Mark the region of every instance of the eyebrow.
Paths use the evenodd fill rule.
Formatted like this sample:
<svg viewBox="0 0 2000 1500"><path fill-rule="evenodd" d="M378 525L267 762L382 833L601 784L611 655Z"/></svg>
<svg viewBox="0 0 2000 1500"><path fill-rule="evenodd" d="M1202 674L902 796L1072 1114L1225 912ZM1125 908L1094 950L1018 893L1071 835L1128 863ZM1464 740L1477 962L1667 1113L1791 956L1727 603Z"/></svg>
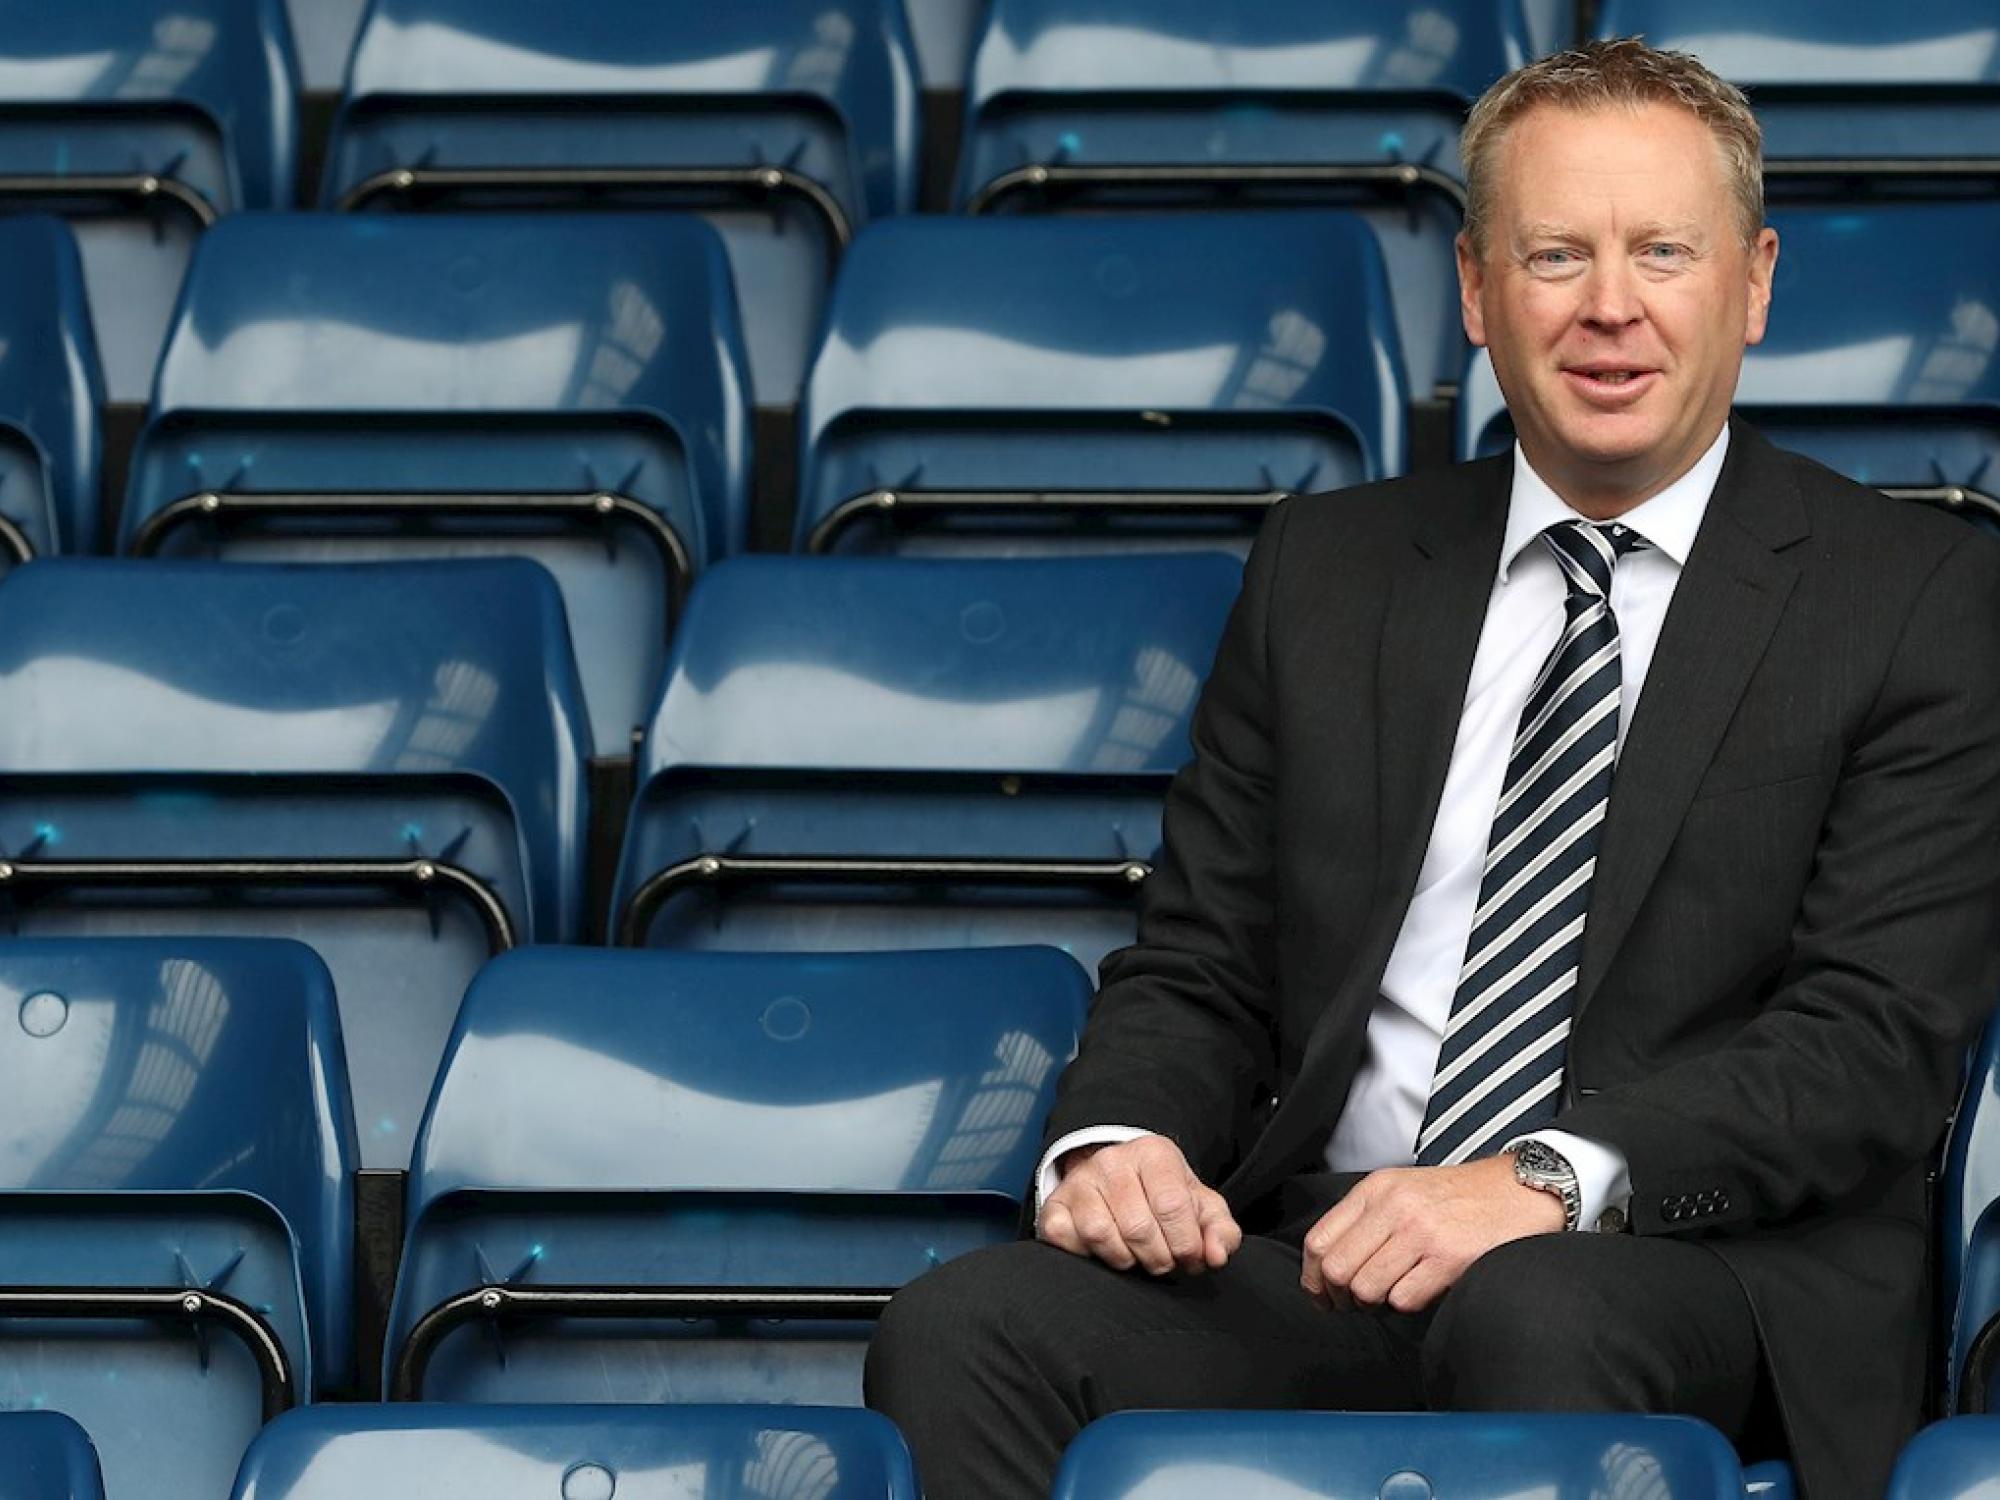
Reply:
<svg viewBox="0 0 2000 1500"><path fill-rule="evenodd" d="M1655 221L1636 225L1629 232L1629 237L1636 240L1649 241L1661 239L1696 240L1703 236L1703 227L1696 221L1665 222ZM1585 237L1569 226L1555 221L1537 221L1521 227L1520 238L1527 241L1582 241Z"/></svg>

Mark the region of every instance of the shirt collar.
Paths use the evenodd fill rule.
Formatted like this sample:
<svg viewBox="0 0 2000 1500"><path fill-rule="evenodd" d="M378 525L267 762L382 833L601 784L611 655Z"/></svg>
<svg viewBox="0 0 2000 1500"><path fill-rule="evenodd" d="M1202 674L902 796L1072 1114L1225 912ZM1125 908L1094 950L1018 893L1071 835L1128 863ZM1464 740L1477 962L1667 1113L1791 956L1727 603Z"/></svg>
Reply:
<svg viewBox="0 0 2000 1500"><path fill-rule="evenodd" d="M1728 447L1729 428L1726 422L1714 442L1687 472L1667 488L1617 519L1640 533L1655 549L1684 567L1719 476ZM1514 451L1513 478L1499 572L1500 582L1506 583L1512 565L1525 547L1550 526L1582 518L1531 468L1517 441Z"/></svg>

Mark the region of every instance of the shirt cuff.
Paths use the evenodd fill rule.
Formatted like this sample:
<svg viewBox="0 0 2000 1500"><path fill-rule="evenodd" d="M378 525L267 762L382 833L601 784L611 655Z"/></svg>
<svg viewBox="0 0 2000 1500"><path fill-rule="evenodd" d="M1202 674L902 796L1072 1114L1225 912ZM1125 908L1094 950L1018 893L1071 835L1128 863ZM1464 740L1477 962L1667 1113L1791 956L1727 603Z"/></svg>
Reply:
<svg viewBox="0 0 2000 1500"><path fill-rule="evenodd" d="M1117 1144L1156 1133L1135 1127L1112 1125L1088 1127L1067 1133L1052 1144L1041 1160L1036 1176L1035 1191L1035 1216L1038 1224L1042 1206L1059 1182L1057 1164L1066 1153L1087 1146Z"/></svg>
<svg viewBox="0 0 2000 1500"><path fill-rule="evenodd" d="M1508 1143L1508 1151L1523 1141L1536 1141L1567 1159L1577 1176L1580 1198L1580 1231L1621 1232L1629 1222L1631 1187L1628 1162L1621 1152L1602 1143L1563 1131L1549 1129L1528 1134ZM1607 1214L1614 1215L1607 1223Z"/></svg>

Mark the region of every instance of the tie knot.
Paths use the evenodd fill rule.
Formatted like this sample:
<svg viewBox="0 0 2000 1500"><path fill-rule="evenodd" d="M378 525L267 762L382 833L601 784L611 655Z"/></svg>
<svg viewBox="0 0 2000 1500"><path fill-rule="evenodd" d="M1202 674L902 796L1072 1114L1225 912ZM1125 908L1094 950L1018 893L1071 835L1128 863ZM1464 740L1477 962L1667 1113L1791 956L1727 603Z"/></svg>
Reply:
<svg viewBox="0 0 2000 1500"><path fill-rule="evenodd" d="M1619 523L1597 523L1582 520L1557 524L1541 533L1541 540L1547 545L1565 574L1572 598L1608 599L1616 561L1621 557L1648 545L1644 537L1632 528Z"/></svg>

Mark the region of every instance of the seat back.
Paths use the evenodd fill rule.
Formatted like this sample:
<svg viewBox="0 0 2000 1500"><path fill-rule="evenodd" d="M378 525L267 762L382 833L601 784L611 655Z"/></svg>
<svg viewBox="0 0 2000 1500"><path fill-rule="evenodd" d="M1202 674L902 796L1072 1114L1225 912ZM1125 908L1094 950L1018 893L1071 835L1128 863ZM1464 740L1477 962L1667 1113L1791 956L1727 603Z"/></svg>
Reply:
<svg viewBox="0 0 2000 1500"><path fill-rule="evenodd" d="M13 1105L0 1120L0 1262L7 1287L59 1288L86 1303L93 1290L152 1288L228 1296L257 1317L287 1362L297 1400L351 1379L354 1349L352 1176L357 1151L332 985L325 966L303 945L257 939L0 940L0 1009L19 1022L0 1029L0 1085ZM0 1348L0 1384L20 1403L69 1412L94 1436L116 1493L187 1494L228 1478L269 1397L249 1339L227 1320L198 1325L173 1311L144 1323L100 1313L90 1322L43 1320L11 1306Z"/></svg>
<svg viewBox="0 0 2000 1500"><path fill-rule="evenodd" d="M247 207L285 207L292 201L298 161L297 70L283 0L108 0L88 7L33 4L14 6L0 40L0 180L10 184L5 203L64 214L77 230L110 395L114 400L143 403L181 275L198 233L218 216Z"/></svg>
<svg viewBox="0 0 2000 1500"><path fill-rule="evenodd" d="M1989 203L1884 202L1838 207L1787 207L1769 214L1781 245L1767 332L1762 342L1745 350L1735 409L1774 441L1877 488L1953 510L1992 530L2000 530L2000 373L1994 359L2000 329L2000 209ZM1458 437L1463 457L1501 451L1513 436L1499 392L1482 353L1463 382ZM1869 264L1912 243L1926 246L1926 274L1885 284Z"/></svg>
<svg viewBox="0 0 2000 1500"><path fill-rule="evenodd" d="M479 1495L485 1500L548 1500L557 1496L617 1496L619 1500L679 1500L690 1493L826 1500L917 1500L919 1492L907 1447L891 1423L874 1412L738 1406L326 1406L289 1413L264 1431L244 1458L233 1500L348 1500L363 1493L381 1500L428 1500L442 1494Z"/></svg>
<svg viewBox="0 0 2000 1500"><path fill-rule="evenodd" d="M61 221L36 214L0 219L0 572L27 555L93 551L98 544L102 379L74 237Z"/></svg>
<svg viewBox="0 0 2000 1500"><path fill-rule="evenodd" d="M1986 1326L2000 1316L2000 1029L1989 1026L1971 1057L1961 1101L1947 1141L1943 1174L1938 1189L1939 1216L1938 1303L1944 1322L1940 1342L1945 1362L1943 1389L1945 1411L1959 1411L1968 1393L1962 1390L1972 1349L1984 1333L1989 1344L2000 1332ZM1985 1390L1970 1393L1975 1410L1984 1410Z"/></svg>
<svg viewBox="0 0 2000 1500"><path fill-rule="evenodd" d="M1332 488L1401 473L1407 457L1400 347L1378 244L1358 217L1329 211L1277 216L1231 215L1123 218L910 218L869 226L844 263L802 405L801 491L795 544L800 550L1011 551L1248 542L1272 494ZM1204 493L1236 504L1190 515L1184 506ZM1069 493L1078 503L1049 516L1048 492Z"/></svg>
<svg viewBox="0 0 2000 1500"><path fill-rule="evenodd" d="M1073 1052L1091 990L1078 965L1045 947L975 951L797 955L524 950L491 963L466 995L419 1138L409 1184L409 1229L390 1326L391 1388L441 1399L779 1400L854 1403L867 1322L778 1324L712 1307L618 1307L618 1318L535 1315L534 1295L555 1288L892 1289L946 1257L1015 1236L1058 1072ZM499 1288L521 1319L460 1318L440 1331L427 1312L484 1286ZM409 1343L421 1322L429 1328L415 1357Z"/></svg>
<svg viewBox="0 0 2000 1500"><path fill-rule="evenodd" d="M364 218L330 215L242 215L216 226L196 255L155 385L152 415L134 454L123 521L126 551L271 560L517 554L541 560L561 586L598 743L614 754L627 746L661 674L672 606L691 570L747 545L749 503L748 398L734 288L715 234L689 216L635 215L613 235L578 215Z"/></svg>
<svg viewBox="0 0 2000 1500"><path fill-rule="evenodd" d="M1203 1500L1223 1493L1246 1500L1290 1500L1301 1495L1448 1495L1463 1500L1506 1500L1527 1494L1657 1496L1664 1500L1743 1500L1743 1475L1730 1445L1717 1430L1691 1418L1654 1416L1290 1412L1130 1411L1091 1422L1068 1447L1055 1482L1051 1500Z"/></svg>
<svg viewBox="0 0 2000 1500"><path fill-rule="evenodd" d="M821 314L829 263L864 220L916 206L918 103L913 51L899 0L767 0L755 6L719 6L692 0L602 0L582 10L558 10L534 0L373 0L361 28L329 150L324 202L344 208L506 204L691 205L724 234L746 309L750 361L759 402L782 405L795 399L806 346Z"/></svg>
<svg viewBox="0 0 2000 1500"><path fill-rule="evenodd" d="M51 934L206 932L300 936L322 952L337 978L368 1166L401 1166L459 995L480 961L515 941L575 935L581 919L585 730L558 596L543 570L524 561L309 566L59 560L28 563L0 582L0 846L9 861L5 887L19 930Z"/></svg>
<svg viewBox="0 0 2000 1500"><path fill-rule="evenodd" d="M1463 358L1452 247L1462 205L1457 136L1466 108L1491 82L1529 57L1527 28L1517 0L1463 0L1414 8L1304 0L1232 8L1193 0L993 0L975 48L968 84L956 201L976 212L1015 212L1075 203L1090 207L1339 204L1360 209L1383 241L1412 389L1423 395L1454 379Z"/></svg>
<svg viewBox="0 0 2000 1500"><path fill-rule="evenodd" d="M886 948L1051 941L1092 968L1105 951L1131 941L1137 889L1158 846L1165 784L1189 757L1188 722L1241 576L1236 562L1213 553L1075 559L949 560L748 557L724 562L697 584L641 757L640 782L614 896L616 940L642 946L742 949Z"/></svg>
<svg viewBox="0 0 2000 1500"><path fill-rule="evenodd" d="M1973 1500L1993 1492L2000 1483L2000 1416L1963 1416L1936 1423L1917 1434L1902 1450L1892 1474L1884 1500Z"/></svg>
<svg viewBox="0 0 2000 1500"><path fill-rule="evenodd" d="M96 1452L82 1428L72 1419L60 1413L47 1411L11 1411L0 1414L0 1472L6 1472L11 1500L103 1500L102 1478Z"/></svg>

